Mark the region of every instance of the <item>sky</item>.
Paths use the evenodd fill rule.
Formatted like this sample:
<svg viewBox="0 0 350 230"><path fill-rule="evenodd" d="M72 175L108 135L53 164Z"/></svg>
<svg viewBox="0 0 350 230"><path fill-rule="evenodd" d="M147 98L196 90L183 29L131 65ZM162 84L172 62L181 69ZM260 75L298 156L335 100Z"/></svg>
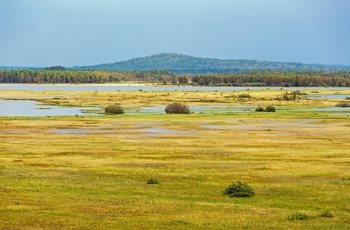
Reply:
<svg viewBox="0 0 350 230"><path fill-rule="evenodd" d="M69 67L110 63L167 52L203 57L225 59L253 59L257 60L350 65L350 0L345 0L0 0L0 66L20 66L43 67L57 65Z"/></svg>

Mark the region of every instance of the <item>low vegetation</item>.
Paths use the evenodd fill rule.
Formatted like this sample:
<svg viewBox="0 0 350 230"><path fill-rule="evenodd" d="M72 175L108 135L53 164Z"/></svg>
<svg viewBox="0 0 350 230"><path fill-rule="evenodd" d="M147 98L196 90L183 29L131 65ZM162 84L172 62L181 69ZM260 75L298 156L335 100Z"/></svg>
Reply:
<svg viewBox="0 0 350 230"><path fill-rule="evenodd" d="M190 110L188 106L181 103L173 103L171 104L167 106L166 105L165 112L168 114L189 114L190 112Z"/></svg>
<svg viewBox="0 0 350 230"><path fill-rule="evenodd" d="M241 94L237 96L239 97L237 98L250 99L251 97L251 95L247 94Z"/></svg>
<svg viewBox="0 0 350 230"><path fill-rule="evenodd" d="M309 219L309 216L306 214L301 212L297 212L295 213L294 213L288 216L288 220L305 220Z"/></svg>
<svg viewBox="0 0 350 230"><path fill-rule="evenodd" d="M350 107L350 103L345 101L341 101L343 102L338 102L336 105L336 107Z"/></svg>
<svg viewBox="0 0 350 230"><path fill-rule="evenodd" d="M265 112L265 110L262 106L258 106L255 110L257 112Z"/></svg>
<svg viewBox="0 0 350 230"><path fill-rule="evenodd" d="M151 178L147 180L147 184L159 184L158 180L154 178Z"/></svg>
<svg viewBox="0 0 350 230"><path fill-rule="evenodd" d="M257 112L274 112L276 111L275 107L274 107L270 105L268 105L265 110L262 106L258 106L255 110Z"/></svg>
<svg viewBox="0 0 350 230"><path fill-rule="evenodd" d="M251 197L255 195L255 192L253 188L246 183L243 183L240 181L237 182L232 184L225 189L224 192L225 195L229 195L231 197L237 197L242 198Z"/></svg>
<svg viewBox="0 0 350 230"><path fill-rule="evenodd" d="M320 215L319 214L320 217L329 218L333 218L334 217L333 213L332 213L328 210L324 210L326 211L322 211Z"/></svg>
<svg viewBox="0 0 350 230"><path fill-rule="evenodd" d="M108 105L105 109L105 114L109 115L124 114L124 110L121 106L117 105Z"/></svg>
<svg viewBox="0 0 350 230"><path fill-rule="evenodd" d="M266 111L269 112L275 112L276 111L275 107L274 107L270 105L266 107Z"/></svg>

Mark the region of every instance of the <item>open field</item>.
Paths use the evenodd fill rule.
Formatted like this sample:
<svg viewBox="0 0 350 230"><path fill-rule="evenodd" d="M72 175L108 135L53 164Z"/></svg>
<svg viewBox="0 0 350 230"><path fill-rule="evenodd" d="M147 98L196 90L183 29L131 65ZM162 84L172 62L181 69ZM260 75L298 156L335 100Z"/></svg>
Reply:
<svg viewBox="0 0 350 230"><path fill-rule="evenodd" d="M310 229L350 229L350 117L327 112L298 109L334 106L337 100L307 100L285 101L281 99L285 90L274 91L262 90L246 92L149 92L144 91L126 92L54 92L1 91L0 97L10 99L19 98L40 100L45 103L67 106L104 106L117 103L129 107L166 105L175 101L191 105L275 105L276 113L225 113L177 115L128 113L115 116L85 116L32 118L28 117L0 117L0 229ZM223 191L227 186L236 181L246 182L255 189L256 195L250 198L233 198L223 195ZM307 214L309 218L305 220L290 220L290 216L298 212ZM253 99L241 99L237 97L243 93L249 93ZM147 184L148 178L156 178L160 184ZM332 218L320 215L328 210ZM317 93L334 95L334 91ZM349 90L341 93L349 94Z"/></svg>

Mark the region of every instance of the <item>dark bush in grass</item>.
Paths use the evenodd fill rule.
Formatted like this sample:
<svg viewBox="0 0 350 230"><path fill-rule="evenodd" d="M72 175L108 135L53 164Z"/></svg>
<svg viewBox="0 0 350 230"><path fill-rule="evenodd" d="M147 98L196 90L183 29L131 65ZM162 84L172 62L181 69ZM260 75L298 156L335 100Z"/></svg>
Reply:
<svg viewBox="0 0 350 230"><path fill-rule="evenodd" d="M336 107L350 107L350 103L345 101L341 102L338 102L336 105Z"/></svg>
<svg viewBox="0 0 350 230"><path fill-rule="evenodd" d="M117 105L108 105L105 109L105 114L111 115L120 114L124 114L124 110L121 106Z"/></svg>
<svg viewBox="0 0 350 230"><path fill-rule="evenodd" d="M248 94L241 94L237 97L240 98L244 98L248 99L252 97Z"/></svg>
<svg viewBox="0 0 350 230"><path fill-rule="evenodd" d="M158 180L154 178L151 178L147 180L147 184L159 184Z"/></svg>
<svg viewBox="0 0 350 230"><path fill-rule="evenodd" d="M297 213L294 213L288 216L288 220L305 220L309 218L309 216L307 214L299 212L295 212Z"/></svg>
<svg viewBox="0 0 350 230"><path fill-rule="evenodd" d="M223 193L226 195L228 195L231 197L237 197L242 198L251 197L255 195L255 192L253 188L247 184L240 181L237 182L232 184L225 189Z"/></svg>
<svg viewBox="0 0 350 230"><path fill-rule="evenodd" d="M257 112L265 112L264 108L260 106L259 106L254 110Z"/></svg>
<svg viewBox="0 0 350 230"><path fill-rule="evenodd" d="M188 106L180 103L174 103L172 104L171 104L167 106L166 105L165 112L168 114L189 114L190 112L190 110Z"/></svg>
<svg viewBox="0 0 350 230"><path fill-rule="evenodd" d="M275 112L275 107L274 107L270 105L266 107L266 111L269 112Z"/></svg>

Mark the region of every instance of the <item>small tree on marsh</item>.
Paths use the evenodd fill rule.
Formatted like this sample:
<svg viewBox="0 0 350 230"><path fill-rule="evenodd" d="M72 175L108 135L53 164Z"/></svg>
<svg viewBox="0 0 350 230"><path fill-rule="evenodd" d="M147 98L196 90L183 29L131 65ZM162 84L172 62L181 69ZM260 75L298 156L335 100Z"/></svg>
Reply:
<svg viewBox="0 0 350 230"><path fill-rule="evenodd" d="M266 107L266 111L269 112L275 112L275 107L274 107L270 105Z"/></svg>
<svg viewBox="0 0 350 230"><path fill-rule="evenodd" d="M190 112L190 110L188 106L180 103L173 103L171 104L167 106L166 105L165 112L168 114L189 114Z"/></svg>
<svg viewBox="0 0 350 230"><path fill-rule="evenodd" d="M117 105L108 105L105 109L105 114L110 115L120 114L124 114L124 110L121 106Z"/></svg>
<svg viewBox="0 0 350 230"><path fill-rule="evenodd" d="M237 197L242 198L251 197L255 195L255 192L253 188L247 184L240 181L236 181L238 182L232 184L225 189L223 193L226 195L228 195L231 197Z"/></svg>

